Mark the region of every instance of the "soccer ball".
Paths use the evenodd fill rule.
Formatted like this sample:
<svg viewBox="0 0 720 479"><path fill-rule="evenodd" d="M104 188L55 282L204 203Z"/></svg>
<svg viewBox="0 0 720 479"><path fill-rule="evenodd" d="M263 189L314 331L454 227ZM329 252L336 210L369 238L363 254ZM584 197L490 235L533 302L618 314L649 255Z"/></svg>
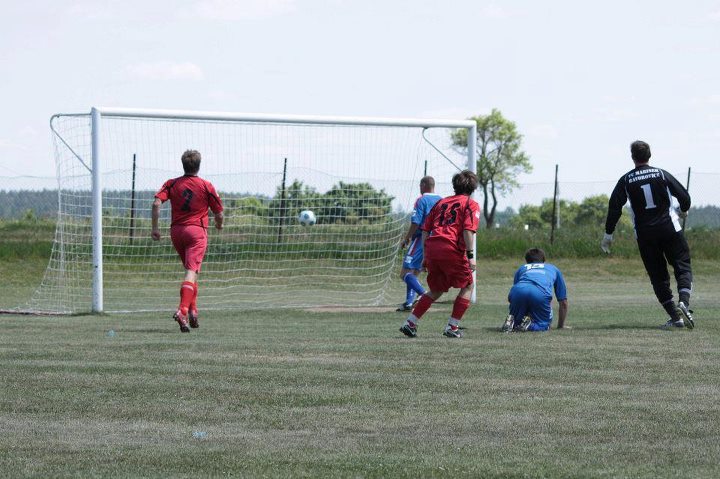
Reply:
<svg viewBox="0 0 720 479"><path fill-rule="evenodd" d="M313 226L316 222L316 216L311 210L305 210L299 213L298 219L299 223L304 226Z"/></svg>

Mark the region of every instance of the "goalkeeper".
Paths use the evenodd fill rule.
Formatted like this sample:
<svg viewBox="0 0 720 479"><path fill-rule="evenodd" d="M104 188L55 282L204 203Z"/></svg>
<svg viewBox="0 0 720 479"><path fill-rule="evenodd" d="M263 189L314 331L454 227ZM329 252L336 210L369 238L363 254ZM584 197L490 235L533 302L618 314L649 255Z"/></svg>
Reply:
<svg viewBox="0 0 720 479"><path fill-rule="evenodd" d="M610 197L604 235L600 249L609 254L616 225L621 216L624 203L630 202L636 238L641 257L657 299L670 317L662 327L668 329L687 327L691 330L694 326L693 312L689 309L693 278L692 273L690 249L683 233L679 217L685 217L691 205L691 199L687 190L667 171L649 165L651 154L649 143L637 140L630 145L631 157L635 167L619 179ZM675 305L667 264L672 265L678 290L679 302ZM679 214L673 206L672 196L676 198L680 207Z"/></svg>
<svg viewBox="0 0 720 479"><path fill-rule="evenodd" d="M161 205L169 199L171 204L171 223L170 236L173 244L185 268L185 277L180 289L180 303L173 317L178 323L182 332L190 332L190 327L195 328L199 326L197 306L197 298L198 292L197 279L207 246L208 209L213 210L215 228L221 230L223 226L223 204L214 187L210 182L198 176L202 155L196 150L188 150L183 153L181 160L185 174L180 177L167 180L156 194L152 207L152 239L156 241L162 239L158 224Z"/></svg>

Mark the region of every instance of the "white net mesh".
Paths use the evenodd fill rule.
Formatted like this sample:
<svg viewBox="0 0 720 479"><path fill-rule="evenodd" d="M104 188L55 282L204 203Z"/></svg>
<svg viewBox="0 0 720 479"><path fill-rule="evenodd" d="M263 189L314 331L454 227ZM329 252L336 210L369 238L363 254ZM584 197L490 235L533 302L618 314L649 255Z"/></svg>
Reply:
<svg viewBox="0 0 720 479"><path fill-rule="evenodd" d="M201 309L219 309L330 305L375 305L391 301L384 295L388 282L395 277L399 243L408 225L408 214L419 192L418 183L426 171L438 179L440 194L449 194L449 177L460 168L468 163L463 155L451 149L450 128L432 128L299 124L116 117L103 117L101 131L103 226L104 310L110 312L172 309L176 305L183 268L169 240L170 204L162 207L161 228L165 237L158 243L149 239L152 196L166 180L183 175L180 156L185 149L198 149L203 155L200 176L214 183L225 205L225 229L221 232L210 229L209 244L199 281ZM58 115L52 120L59 187L58 224L52 256L43 282L28 306L33 311L84 313L92 308L92 168L90 115ZM315 212L317 224L305 228L296 220L299 212L306 209Z"/></svg>

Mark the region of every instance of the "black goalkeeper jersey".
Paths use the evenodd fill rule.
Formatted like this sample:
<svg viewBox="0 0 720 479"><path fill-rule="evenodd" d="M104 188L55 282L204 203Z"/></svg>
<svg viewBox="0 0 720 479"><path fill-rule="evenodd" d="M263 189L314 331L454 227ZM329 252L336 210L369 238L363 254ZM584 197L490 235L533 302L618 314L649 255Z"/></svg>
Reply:
<svg viewBox="0 0 720 479"><path fill-rule="evenodd" d="M691 201L688 191L670 174L665 170L647 165L642 165L628 172L620 178L612 193L609 202L608 214L606 222L606 234L612 234L621 215L623 206L629 200L636 232L640 233L644 231L671 228L676 232L681 230L677 214L672 204L672 197L677 198L681 211L688 211Z"/></svg>

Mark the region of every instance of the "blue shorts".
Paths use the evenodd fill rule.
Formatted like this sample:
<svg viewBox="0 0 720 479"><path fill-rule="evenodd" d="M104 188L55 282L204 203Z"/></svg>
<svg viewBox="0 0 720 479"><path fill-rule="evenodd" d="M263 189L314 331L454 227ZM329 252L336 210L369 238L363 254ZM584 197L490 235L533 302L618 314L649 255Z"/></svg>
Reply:
<svg viewBox="0 0 720 479"><path fill-rule="evenodd" d="M411 240L406 254L403 261L403 269L414 270L422 270L423 254L422 241L420 235Z"/></svg>
<svg viewBox="0 0 720 479"><path fill-rule="evenodd" d="M526 283L517 283L511 289L508 296L510 314L514 316L516 324L519 324L525 316L530 316L533 321L527 331L545 331L549 329L553 318L553 313L551 305L552 297L547 296L538 288L532 284Z"/></svg>

